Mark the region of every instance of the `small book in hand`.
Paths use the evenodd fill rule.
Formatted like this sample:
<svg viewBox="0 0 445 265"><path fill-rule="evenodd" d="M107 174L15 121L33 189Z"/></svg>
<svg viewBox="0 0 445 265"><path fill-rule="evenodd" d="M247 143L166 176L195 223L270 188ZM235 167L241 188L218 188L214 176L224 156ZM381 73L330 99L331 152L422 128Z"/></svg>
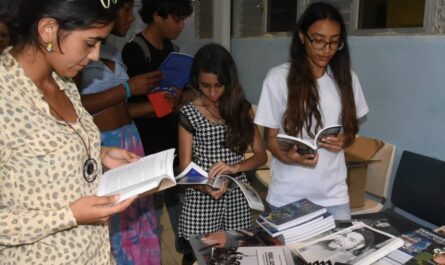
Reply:
<svg viewBox="0 0 445 265"><path fill-rule="evenodd" d="M169 114L173 111L173 107L171 103L166 99L164 93L167 92L173 94L175 93L175 89L181 89L186 86L189 82L189 77L193 61L193 57L189 55L181 53L172 52L162 63L158 69L161 71L163 78L160 83L160 85L152 90L148 95L148 97L152 105L156 115L159 118L163 117Z"/></svg>
<svg viewBox="0 0 445 265"><path fill-rule="evenodd" d="M255 189L247 183L238 180L228 175L220 175L213 178L209 178L207 172L199 166L192 161L176 178L178 185L207 185L213 187L211 188L219 189L226 181L230 181L236 184L241 190L246 198L250 208L260 211L264 211L264 205L261 199Z"/></svg>
<svg viewBox="0 0 445 265"><path fill-rule="evenodd" d="M152 92L164 91L174 93L174 88L181 89L186 86L189 82L189 78L192 65L193 61L193 57L187 54L175 52L171 52L168 56L161 64L158 69L162 74L163 78L160 83L159 87L153 89Z"/></svg>
<svg viewBox="0 0 445 265"><path fill-rule="evenodd" d="M324 138L330 136L338 136L342 131L342 125L334 125L323 128L316 135L313 141L309 141L296 137L291 136L284 134L277 134L277 140L279 148L285 151L289 151L293 146L297 145L297 152L301 155L312 154L316 154L319 147L319 142Z"/></svg>

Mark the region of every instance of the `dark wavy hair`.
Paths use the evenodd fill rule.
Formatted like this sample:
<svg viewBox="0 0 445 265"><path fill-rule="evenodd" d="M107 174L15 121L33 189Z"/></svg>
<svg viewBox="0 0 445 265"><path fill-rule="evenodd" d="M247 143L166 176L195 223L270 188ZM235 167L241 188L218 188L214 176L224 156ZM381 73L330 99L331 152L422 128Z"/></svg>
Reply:
<svg viewBox="0 0 445 265"><path fill-rule="evenodd" d="M236 65L230 53L225 48L218 44L207 44L197 51L193 62L190 77L192 86L199 89L199 74L202 72L215 74L218 78L218 80L225 88L224 92L220 99L219 110L222 118L226 121L227 129L224 145L234 152L241 154L246 150L249 145L253 142L254 134L254 126L253 121L249 113L252 105L246 100L245 95L239 80Z"/></svg>
<svg viewBox="0 0 445 265"><path fill-rule="evenodd" d="M100 0L2 0L0 4L0 17L6 20L10 29L14 46L22 47L25 45L34 45L36 48L41 46L40 40L37 29L38 23L42 18L52 18L56 20L59 26L58 41L60 41L62 32L66 32L104 26L114 21L117 15L118 7L110 0L110 8L103 8Z"/></svg>
<svg viewBox="0 0 445 265"><path fill-rule="evenodd" d="M287 134L296 136L301 135L304 128L312 138L323 126L322 118L319 108L320 99L315 79L313 75L304 44L300 41L299 33L306 35L309 28L317 21L328 19L337 22L341 28L340 41L344 42L344 46L341 50L337 51L329 63L330 68L339 90L342 105L341 116L341 123L343 127L347 145L352 144L358 129L358 125L352 83L349 52L347 41L345 24L341 15L336 8L329 4L320 2L310 5L304 12L299 20L293 33L293 37L290 49L290 70L287 78L288 92L288 99L287 108L283 118L283 128ZM315 121L315 132L310 131L313 126L313 121Z"/></svg>
<svg viewBox="0 0 445 265"><path fill-rule="evenodd" d="M154 14L156 14L166 19L170 15L179 18L185 18L191 15L193 11L193 4L192 0L142 0L142 6L138 13L142 21L146 24L150 24L153 22L153 18Z"/></svg>

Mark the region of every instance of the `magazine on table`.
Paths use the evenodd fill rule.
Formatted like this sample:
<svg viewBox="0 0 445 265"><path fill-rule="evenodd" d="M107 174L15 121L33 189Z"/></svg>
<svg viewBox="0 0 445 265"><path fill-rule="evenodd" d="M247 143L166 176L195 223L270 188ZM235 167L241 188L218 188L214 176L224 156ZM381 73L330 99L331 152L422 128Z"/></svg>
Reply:
<svg viewBox="0 0 445 265"><path fill-rule="evenodd" d="M228 175L220 175L213 178L209 178L207 172L195 163L193 161L175 178L178 185L207 185L213 188L218 189L227 181L234 183L239 187L246 198L250 208L260 211L264 211L265 209L264 205L261 199L256 191L252 186L247 183L238 180Z"/></svg>
<svg viewBox="0 0 445 265"><path fill-rule="evenodd" d="M298 225L326 213L326 208L323 207L312 202L307 199L302 199L297 201L296 201L274 209L271 211L261 213L259 217L266 221L271 226L277 230L281 231L290 227Z"/></svg>
<svg viewBox="0 0 445 265"><path fill-rule="evenodd" d="M294 265L292 255L288 248L284 246L258 246L256 247L251 247L225 248L214 248L213 250L211 259L213 264L248 265Z"/></svg>
<svg viewBox="0 0 445 265"><path fill-rule="evenodd" d="M362 222L371 227L390 234L396 236L400 236L401 233L400 233L394 225L392 225L390 221L386 218L379 216L372 218L369 217L365 218L353 219L352 222L353 224L357 223Z"/></svg>
<svg viewBox="0 0 445 265"><path fill-rule="evenodd" d="M319 142L324 138L328 136L335 136L339 135L342 131L342 125L332 125L321 129L311 141L302 139L297 137L291 136L284 134L277 134L277 141L279 148L285 151L289 151L293 146L297 145L297 151L300 155L311 154L316 154L319 147Z"/></svg>
<svg viewBox="0 0 445 265"><path fill-rule="evenodd" d="M219 232L202 235L190 235L189 238L190 245L191 245L195 256L199 265L208 265L213 264L211 260L215 245L205 243L207 242L204 238L210 235L213 235L217 233L221 233L225 234L226 239L226 243L225 248L237 248L241 246L255 246L274 245L280 242L276 240L271 240L272 238L268 237L264 234L262 230L258 229L252 229L248 230L242 230L220 231Z"/></svg>
<svg viewBox="0 0 445 265"><path fill-rule="evenodd" d="M426 264L445 264L445 237L434 232L421 228L414 231L402 234L400 237L404 242L403 246L380 260L378 264L417 264L421 265Z"/></svg>
<svg viewBox="0 0 445 265"><path fill-rule="evenodd" d="M246 230L238 230L236 231L221 232L227 234L227 235L235 238L238 243L221 248L206 244L203 240L203 235L192 235L189 237L189 241L199 265L294 265L292 254L286 246L264 246L265 242L255 236L254 232Z"/></svg>
<svg viewBox="0 0 445 265"><path fill-rule="evenodd" d="M103 175L99 184L97 195L100 196L104 196L116 194L120 194L119 202L136 195L154 193L171 187L176 185L176 181L174 177L173 168L174 153L175 149L170 149L140 158L138 161L116 168L106 171Z"/></svg>
<svg viewBox="0 0 445 265"><path fill-rule="evenodd" d="M363 265L372 264L403 245L403 240L394 236L370 227L363 223L357 223L352 226L329 235L309 242L297 248L290 247L292 251L307 263L322 262L330 262L333 264L337 263Z"/></svg>

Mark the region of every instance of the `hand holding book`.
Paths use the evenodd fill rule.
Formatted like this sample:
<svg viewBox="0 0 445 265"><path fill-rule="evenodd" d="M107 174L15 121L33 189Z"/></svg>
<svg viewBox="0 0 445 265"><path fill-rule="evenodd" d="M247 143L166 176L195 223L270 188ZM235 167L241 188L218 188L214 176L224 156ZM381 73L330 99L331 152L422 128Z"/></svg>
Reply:
<svg viewBox="0 0 445 265"><path fill-rule="evenodd" d="M297 148L296 152L300 155L315 154L320 147L326 147L330 150L335 150L343 145L342 140L343 138L332 139L328 140L327 137L335 137L341 134L342 130L342 125L333 125L324 128L319 131L316 135L312 141L310 141L296 137L284 134L277 134L277 142L280 149L284 151L288 151L296 146Z"/></svg>
<svg viewBox="0 0 445 265"><path fill-rule="evenodd" d="M182 53L172 52L163 62L158 69L162 74L163 78L160 82L158 87L154 88L148 96L148 97L154 108L156 116L160 118L167 115L172 112L174 107L171 101L166 98L164 94L175 94L181 89L189 83L189 76L193 60L192 56Z"/></svg>
<svg viewBox="0 0 445 265"><path fill-rule="evenodd" d="M208 173L209 177L211 177L213 178L217 176L225 174L226 175L230 175L239 173L239 164L230 165L222 161L218 161L220 162L215 163L210 169Z"/></svg>
<svg viewBox="0 0 445 265"><path fill-rule="evenodd" d="M130 89L131 95L145 95L149 93L150 91L156 87L158 87L160 83L159 82L163 79L162 75L160 71L153 71L151 72L145 73L137 75L129 79L128 82Z"/></svg>
<svg viewBox="0 0 445 265"><path fill-rule="evenodd" d="M238 180L234 177L227 175L220 175L213 177L209 177L209 174L203 169L193 162L190 163L179 175L175 177L178 185L204 185L208 187L198 187L197 189L210 195L213 197L219 195L221 192L221 196L226 192L229 187L229 183L233 182L235 184L239 187L246 198L250 208L255 209L260 211L264 211L264 205L261 200L258 194L253 187L243 181Z"/></svg>
<svg viewBox="0 0 445 265"><path fill-rule="evenodd" d="M227 191L229 187L229 181L227 180L223 180L221 185L217 187L213 187L209 185L196 185L194 188L199 191L201 192L209 195L216 200L220 199ZM214 178L209 178L209 182L213 180L214 182Z"/></svg>

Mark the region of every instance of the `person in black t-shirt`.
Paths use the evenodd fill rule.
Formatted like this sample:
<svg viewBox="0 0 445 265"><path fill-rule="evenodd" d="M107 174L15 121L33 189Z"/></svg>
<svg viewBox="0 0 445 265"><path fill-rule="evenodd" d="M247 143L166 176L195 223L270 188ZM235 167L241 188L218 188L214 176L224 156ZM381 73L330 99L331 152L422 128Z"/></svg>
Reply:
<svg viewBox="0 0 445 265"><path fill-rule="evenodd" d="M146 26L143 31L138 34L143 41L138 43L134 41L131 41L125 45L122 52L123 60L128 68L128 73L130 77L147 72L156 71L165 58L175 49L171 40L176 39L184 27L184 21L193 11L191 0L142 0L142 6L138 13ZM145 153L150 154L158 152L170 148L177 148L177 115L174 111L174 113L161 118L157 118L153 115L135 119L135 122L141 136ZM148 102L147 96L143 95L130 97L129 102ZM173 103L178 103L181 96L178 92L176 95L171 95L173 99ZM149 51L149 56L143 50L147 48ZM141 43L146 47L141 47Z"/></svg>
<svg viewBox="0 0 445 265"><path fill-rule="evenodd" d="M175 50L172 42L181 32L184 27L184 21L193 11L192 0L142 0L142 6L139 11L139 15L146 26L136 37L125 45L122 52L123 60L128 69L128 75L132 77L139 74L157 70L166 57ZM141 117L135 120L142 142L144 150L146 155L158 152L166 149L173 148L178 149L178 119L177 110L172 113L159 119L153 115ZM171 222L176 234L179 220L180 209L179 188L172 188L157 194L158 208L162 209L162 204L165 203ZM173 94L167 96L171 101L176 110L179 102L186 100L191 94L185 92ZM129 102L148 102L148 98L144 95L130 97ZM189 252L178 244L178 237L176 236L177 240L176 248L180 252L184 253ZM177 160L174 167L178 166ZM140 41L134 41L138 37ZM145 44L145 48L140 46Z"/></svg>

